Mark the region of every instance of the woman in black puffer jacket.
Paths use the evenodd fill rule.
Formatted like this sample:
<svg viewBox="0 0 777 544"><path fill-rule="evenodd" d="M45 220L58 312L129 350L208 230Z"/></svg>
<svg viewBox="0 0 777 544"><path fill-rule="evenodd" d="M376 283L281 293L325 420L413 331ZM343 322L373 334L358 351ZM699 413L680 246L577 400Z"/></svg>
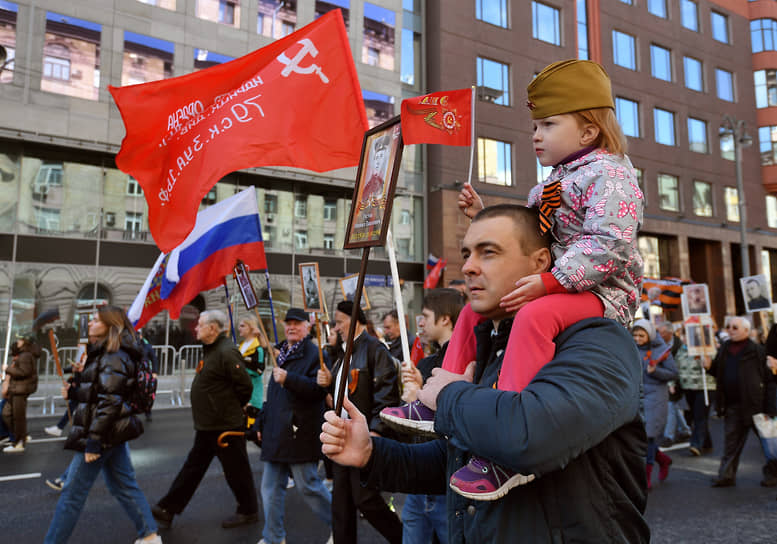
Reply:
<svg viewBox="0 0 777 544"><path fill-rule="evenodd" d="M136 526L138 542L161 543L149 505L136 481L127 442L141 435L144 427L127 403L135 385L136 365L140 360L141 349L132 327L123 311L114 306L103 306L89 324L90 346L85 366L78 379L63 395L78 400L78 406L73 416L73 423L64 448L76 450L75 455L67 471L67 478L44 542L48 544L67 542L75 526L86 498L97 476L102 472L108 489L120 503Z"/></svg>

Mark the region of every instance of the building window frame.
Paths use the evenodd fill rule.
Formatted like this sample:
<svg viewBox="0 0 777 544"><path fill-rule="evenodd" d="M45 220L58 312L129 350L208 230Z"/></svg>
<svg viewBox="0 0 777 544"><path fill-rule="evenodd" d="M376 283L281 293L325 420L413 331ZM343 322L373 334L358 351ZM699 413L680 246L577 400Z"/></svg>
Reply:
<svg viewBox="0 0 777 544"><path fill-rule="evenodd" d="M561 46L561 10L548 4L532 0L532 38L557 46Z"/></svg>
<svg viewBox="0 0 777 544"><path fill-rule="evenodd" d="M669 174L662 173L657 175L657 183L659 199L659 208L666 211L675 212L681 212L681 206L679 188L679 177Z"/></svg>
<svg viewBox="0 0 777 544"><path fill-rule="evenodd" d="M663 145L672 146L676 146L675 113L665 109L656 107L654 110L654 138L656 142Z"/></svg>
<svg viewBox="0 0 777 544"><path fill-rule="evenodd" d="M613 50L613 63L618 66L635 71L637 70L636 39L633 35L617 30L612 30Z"/></svg>

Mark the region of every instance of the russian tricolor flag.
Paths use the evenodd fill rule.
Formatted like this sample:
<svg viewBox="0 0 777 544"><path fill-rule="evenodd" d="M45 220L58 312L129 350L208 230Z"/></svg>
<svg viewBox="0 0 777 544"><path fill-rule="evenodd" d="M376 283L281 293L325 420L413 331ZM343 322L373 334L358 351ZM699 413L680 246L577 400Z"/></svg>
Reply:
<svg viewBox="0 0 777 544"><path fill-rule="evenodd" d="M223 283L225 277L230 275L235 264L239 258L252 270L262 270L267 268L259 215L254 186L243 191L208 208L197 215L195 227L183 242L169 253L160 255L128 312L129 320L139 329L161 310L167 309L173 319L178 318L181 308L197 296L200 292L218 287Z"/></svg>

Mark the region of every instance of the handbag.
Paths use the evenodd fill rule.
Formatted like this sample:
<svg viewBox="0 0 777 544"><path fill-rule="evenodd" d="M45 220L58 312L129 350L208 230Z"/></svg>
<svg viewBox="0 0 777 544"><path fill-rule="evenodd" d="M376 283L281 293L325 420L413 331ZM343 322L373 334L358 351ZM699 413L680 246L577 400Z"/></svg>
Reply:
<svg viewBox="0 0 777 544"><path fill-rule="evenodd" d="M764 454L768 461L777 461L777 419L762 413L752 415L753 421L761 441Z"/></svg>

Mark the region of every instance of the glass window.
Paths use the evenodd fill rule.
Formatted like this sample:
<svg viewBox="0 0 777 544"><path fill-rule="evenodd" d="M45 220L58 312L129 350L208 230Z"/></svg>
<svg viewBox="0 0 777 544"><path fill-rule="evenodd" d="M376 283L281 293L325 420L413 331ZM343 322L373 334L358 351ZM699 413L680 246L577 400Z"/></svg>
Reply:
<svg viewBox="0 0 777 544"><path fill-rule="evenodd" d="M130 85L165 79L173 77L173 65L174 43L124 31L124 48L122 68L122 85Z"/></svg>
<svg viewBox="0 0 777 544"><path fill-rule="evenodd" d="M508 28L508 17L507 0L476 0L476 19L504 28Z"/></svg>
<svg viewBox="0 0 777 544"><path fill-rule="evenodd" d="M717 68L716 71L716 83L717 95L720 99L731 102L734 102L734 92L733 75L731 72Z"/></svg>
<svg viewBox="0 0 777 544"><path fill-rule="evenodd" d="M737 189L733 187L724 187L724 198L726 209L726 217L728 221L735 222L739 222L739 208L738 204L739 202Z"/></svg>
<svg viewBox="0 0 777 544"><path fill-rule="evenodd" d="M765 126L758 129L759 149L761 161L761 165L772 165L777 164L777 126Z"/></svg>
<svg viewBox="0 0 777 544"><path fill-rule="evenodd" d="M645 277L656 278L661 277L659 243L658 237L645 236L640 235L638 238L638 249L643 258L644 264L643 273Z"/></svg>
<svg viewBox="0 0 777 544"><path fill-rule="evenodd" d="M682 26L695 32L699 32L698 8L698 4L693 0L681 0L681 22Z"/></svg>
<svg viewBox="0 0 777 544"><path fill-rule="evenodd" d="M364 21L362 53L362 62L366 64L389 70L394 70L395 34L395 21L396 17L394 11L365 2L364 7Z"/></svg>
<svg viewBox="0 0 777 544"><path fill-rule="evenodd" d="M374 92L368 91L363 89L362 92L369 125L372 128L386 121L394 116L394 97Z"/></svg>
<svg viewBox="0 0 777 544"><path fill-rule="evenodd" d="M703 181L694 181L693 204L693 213L698 216L709 217L713 216L712 188L711 184Z"/></svg>
<svg viewBox="0 0 777 544"><path fill-rule="evenodd" d="M763 108L773 106L777 106L777 70L771 69L759 70L754 72L755 99L757 108Z"/></svg>
<svg viewBox="0 0 777 544"><path fill-rule="evenodd" d="M729 133L728 134L722 133L724 134L719 134L720 143L720 147L721 157L727 160L734 161L735 157L734 142L733 135Z"/></svg>
<svg viewBox="0 0 777 544"><path fill-rule="evenodd" d="M688 120L688 127L689 149L692 151L699 153L708 153L707 128L707 123L702 120L689 117Z"/></svg>
<svg viewBox="0 0 777 544"><path fill-rule="evenodd" d="M669 49L653 44L650 45L651 64L651 73L653 77L666 81L672 81L671 53Z"/></svg>
<svg viewBox="0 0 777 544"><path fill-rule="evenodd" d="M773 19L757 19L750 22L752 52L756 53L764 51L774 51L777 47L777 21Z"/></svg>
<svg viewBox="0 0 777 544"><path fill-rule="evenodd" d="M315 5L315 19L335 9L340 9L347 31L349 28L350 0L316 0Z"/></svg>
<svg viewBox="0 0 777 544"><path fill-rule="evenodd" d="M308 235L307 231L295 231L294 235L294 239L295 249L300 250L307 250L309 246L308 245Z"/></svg>
<svg viewBox="0 0 777 544"><path fill-rule="evenodd" d="M633 5L633 0L620 0L622 3L630 5Z"/></svg>
<svg viewBox="0 0 777 544"><path fill-rule="evenodd" d="M272 38L282 37L286 35L286 29L283 27L289 26L292 31L295 27L297 22L297 0L258 0L257 11L257 33Z"/></svg>
<svg viewBox="0 0 777 544"><path fill-rule="evenodd" d="M307 197L303 196L297 196L295 200L294 214L296 218L307 218Z"/></svg>
<svg viewBox="0 0 777 544"><path fill-rule="evenodd" d="M5 49L6 55L5 61L0 71L0 83L7 83L13 80L14 63L16 44L16 25L18 8L16 4L4 1L0 1L0 45Z"/></svg>
<svg viewBox="0 0 777 544"><path fill-rule="evenodd" d="M132 176L128 176L127 183L127 189L126 194L130 196L142 196L143 192L141 187L139 183Z"/></svg>
<svg viewBox="0 0 777 544"><path fill-rule="evenodd" d="M648 0L648 11L652 14L658 17L663 18L667 18L667 9L666 0Z"/></svg>
<svg viewBox="0 0 777 544"><path fill-rule="evenodd" d="M334 248L334 242L335 238L334 234L324 234L323 237L323 248L329 250L333 250Z"/></svg>
<svg viewBox="0 0 777 544"><path fill-rule="evenodd" d="M587 4L586 0L577 0L576 4L577 12L577 25L578 59L585 60L589 60L588 32L587 17Z"/></svg>
<svg viewBox="0 0 777 544"><path fill-rule="evenodd" d="M176 7L176 0L137 0L142 3L170 10L175 11Z"/></svg>
<svg viewBox="0 0 777 544"><path fill-rule="evenodd" d="M204 69L234 60L234 58L207 50L194 48L194 66L195 70Z"/></svg>
<svg viewBox="0 0 777 544"><path fill-rule="evenodd" d="M123 230L133 232L140 232L142 229L142 213L132 212L127 211L125 215L125 226Z"/></svg>
<svg viewBox="0 0 777 544"><path fill-rule="evenodd" d="M485 138L478 138L478 174L480 182L490 183L498 185L508 186L512 185L511 143Z"/></svg>
<svg viewBox="0 0 777 544"><path fill-rule="evenodd" d="M325 221L335 221L337 218L337 200L325 200L323 213Z"/></svg>
<svg viewBox="0 0 777 544"><path fill-rule="evenodd" d="M654 127L655 141L661 144L671 146L675 146L675 128L674 113L669 111L658 108L654 108Z"/></svg>
<svg viewBox="0 0 777 544"><path fill-rule="evenodd" d="M768 227L773 228L777 228L777 198L773 195L766 195L766 209L767 223Z"/></svg>
<svg viewBox="0 0 777 544"><path fill-rule="evenodd" d="M264 214L272 214L277 213L278 201L278 197L275 195L265 193L264 206Z"/></svg>
<svg viewBox="0 0 777 544"><path fill-rule="evenodd" d="M549 176L553 169L553 166L544 166L540 163L539 159L536 160L537 170L537 174L536 183L542 183Z"/></svg>
<svg viewBox="0 0 777 544"><path fill-rule="evenodd" d="M639 111L638 102L620 97L616 97L615 101L616 111L616 116L621 126L622 131L627 136L639 138L640 136Z"/></svg>
<svg viewBox="0 0 777 544"><path fill-rule="evenodd" d="M202 19L240 28L240 5L238 1L222 0L196 0L196 16Z"/></svg>
<svg viewBox="0 0 777 544"><path fill-rule="evenodd" d="M43 70L41 82L41 90L85 99L98 100L100 84L100 47L101 25L48 11L46 15L46 28L43 53Z"/></svg>
<svg viewBox="0 0 777 544"><path fill-rule="evenodd" d="M724 43L729 43L728 17L718 12L712 11L711 12L712 35L715 40Z"/></svg>
<svg viewBox="0 0 777 544"><path fill-rule="evenodd" d="M628 34L618 31L613 31L613 62L617 65L633 70L636 70L635 38Z"/></svg>
<svg viewBox="0 0 777 544"><path fill-rule="evenodd" d="M536 39L556 45L560 45L560 13L558 9L538 2L532 1L532 36Z"/></svg>
<svg viewBox="0 0 777 544"><path fill-rule="evenodd" d="M400 211L400 221L399 221L401 225L407 225L411 224L411 214L410 210L404 209Z"/></svg>
<svg viewBox="0 0 777 544"><path fill-rule="evenodd" d="M421 37L419 33L415 33L411 29L403 28L402 31L401 57L401 64L400 68L401 74L401 81L407 85L418 86L419 82L418 75L420 74L421 58Z"/></svg>
<svg viewBox="0 0 777 544"><path fill-rule="evenodd" d="M669 211L679 212L680 210L678 182L678 178L675 176L664 174L658 174L658 181L659 207L664 210Z"/></svg>
<svg viewBox="0 0 777 544"><path fill-rule="evenodd" d="M684 81L686 88L697 91L703 92L703 78L702 65L701 61L691 57L684 57L683 61L684 69Z"/></svg>
<svg viewBox="0 0 777 544"><path fill-rule="evenodd" d="M495 104L506 106L510 106L510 87L509 66L500 62L478 57L477 60L477 83L478 87L487 87L489 90L488 96L492 96L500 95L495 99L489 101ZM481 94L481 101L485 95ZM489 92L492 90L498 92Z"/></svg>

